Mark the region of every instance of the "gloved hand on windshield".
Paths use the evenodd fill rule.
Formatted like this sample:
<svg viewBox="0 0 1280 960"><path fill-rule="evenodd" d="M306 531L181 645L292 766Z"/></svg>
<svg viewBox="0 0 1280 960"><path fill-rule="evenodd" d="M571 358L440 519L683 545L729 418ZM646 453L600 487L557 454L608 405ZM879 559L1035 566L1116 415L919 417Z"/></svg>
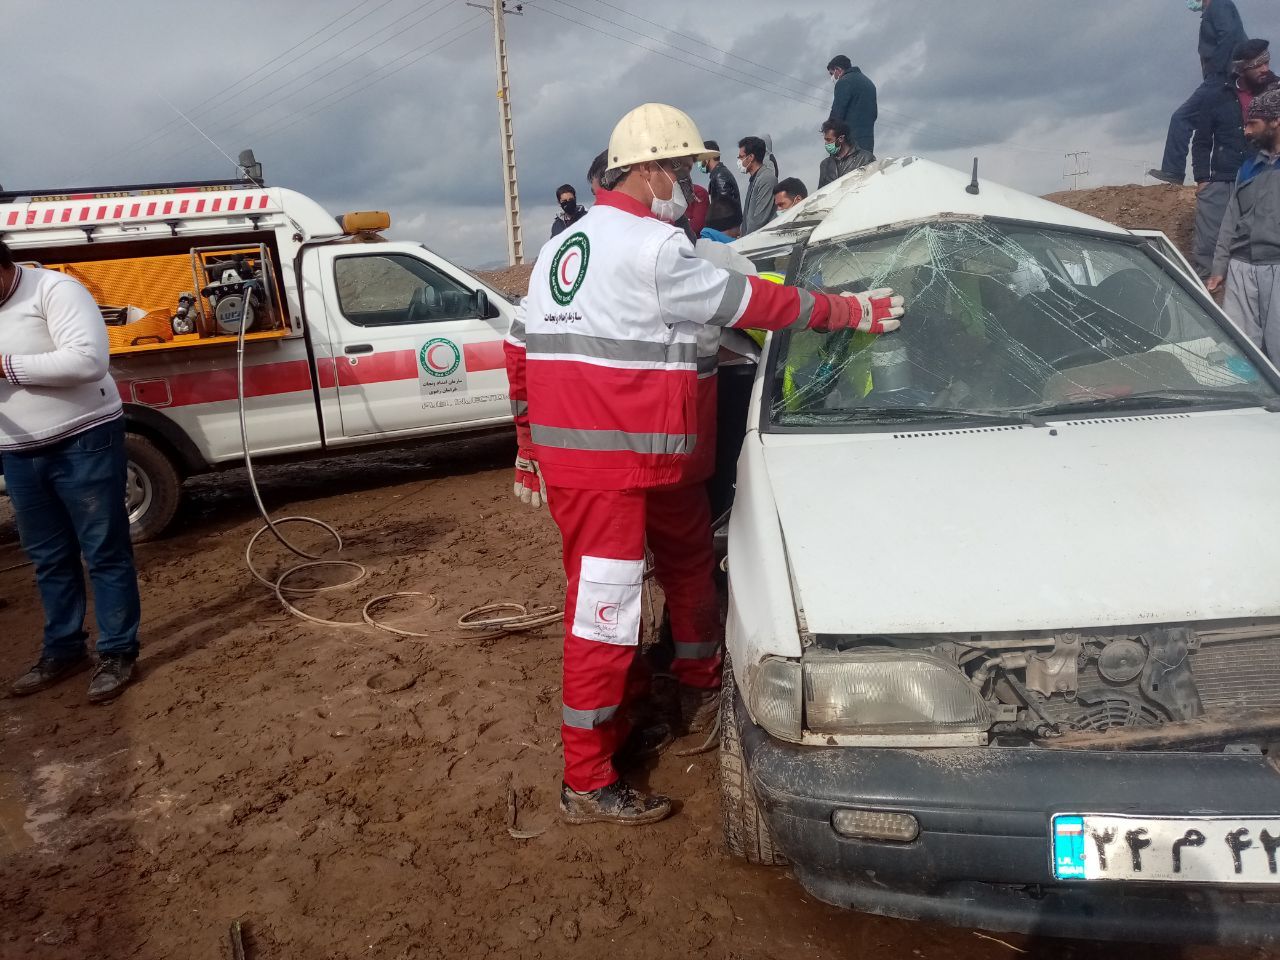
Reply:
<svg viewBox="0 0 1280 960"><path fill-rule="evenodd" d="M527 428L517 427L518 451L515 463L515 479L513 493L524 503L538 509L547 499L546 485L533 451L533 446Z"/></svg>
<svg viewBox="0 0 1280 960"><path fill-rule="evenodd" d="M826 294L830 309L827 321L819 329L826 331L852 329L861 333L879 334L888 333L899 329L905 310L903 297L894 294L893 289L882 288L860 293L846 293L838 295Z"/></svg>

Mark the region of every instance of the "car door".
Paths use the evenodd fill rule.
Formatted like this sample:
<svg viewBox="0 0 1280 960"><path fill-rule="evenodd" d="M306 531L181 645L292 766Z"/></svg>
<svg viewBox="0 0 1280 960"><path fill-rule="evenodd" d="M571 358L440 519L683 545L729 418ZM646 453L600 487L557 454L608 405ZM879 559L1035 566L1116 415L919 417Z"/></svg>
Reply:
<svg viewBox="0 0 1280 960"><path fill-rule="evenodd" d="M410 244L338 245L320 250L326 317L334 352L342 438L361 438L415 431L430 432L502 421L510 416L502 341L509 324L508 306L483 290L421 247Z"/></svg>

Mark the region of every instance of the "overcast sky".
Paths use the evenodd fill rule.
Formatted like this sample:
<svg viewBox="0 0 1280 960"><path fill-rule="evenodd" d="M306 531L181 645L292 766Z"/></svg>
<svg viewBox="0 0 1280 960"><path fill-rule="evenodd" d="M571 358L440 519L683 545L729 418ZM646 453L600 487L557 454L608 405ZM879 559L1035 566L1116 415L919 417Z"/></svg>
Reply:
<svg viewBox="0 0 1280 960"><path fill-rule="evenodd" d="M568 180L587 196L585 170L622 114L644 101L666 101L689 111L705 136L733 146L745 135L771 133L783 172L815 186L823 147L817 127L828 114L832 90L824 64L844 52L879 84L877 152L882 157L915 153L965 169L977 154L985 177L1038 193L1064 189L1067 152L1090 151L1084 186L1136 182L1160 157L1168 115L1199 81L1195 49L1199 18L1180 0L704 0L533 0L507 22L526 253L531 260L549 232L556 186ZM390 209L396 238L417 239L467 266L506 260L491 19L462 0L3 0L7 93L0 101L0 181L9 189L220 177L233 169L210 140L232 157L253 146L270 183L302 190L333 210ZM1250 35L1270 38L1280 17L1275 0L1237 0ZM188 114L209 139L177 117L174 106Z"/></svg>

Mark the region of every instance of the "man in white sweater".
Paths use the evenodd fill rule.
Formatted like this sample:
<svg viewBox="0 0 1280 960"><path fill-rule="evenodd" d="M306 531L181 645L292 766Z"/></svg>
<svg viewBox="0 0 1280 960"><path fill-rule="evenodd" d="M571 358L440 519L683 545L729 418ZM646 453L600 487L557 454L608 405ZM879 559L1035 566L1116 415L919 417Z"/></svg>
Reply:
<svg viewBox="0 0 1280 960"><path fill-rule="evenodd" d="M16 265L6 245L0 242L0 454L22 544L34 565L45 614L43 650L38 663L11 685L12 694L27 696L94 665L86 649L86 592L81 563L82 555L93 587L98 634L97 661L89 686L89 701L102 703L119 695L132 678L138 651L140 604L126 509L126 461L121 399L108 372L109 348L102 316L87 289L61 273Z"/></svg>

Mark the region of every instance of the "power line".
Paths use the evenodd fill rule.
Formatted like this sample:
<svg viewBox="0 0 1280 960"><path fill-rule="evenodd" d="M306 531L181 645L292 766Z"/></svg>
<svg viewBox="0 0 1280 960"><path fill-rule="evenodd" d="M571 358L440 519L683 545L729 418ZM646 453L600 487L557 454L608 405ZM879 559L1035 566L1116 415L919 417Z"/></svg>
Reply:
<svg viewBox="0 0 1280 960"><path fill-rule="evenodd" d="M354 55L343 60L324 73L311 79L310 84L314 85L357 62L356 56L366 56L401 37L412 28L431 18L447 0L428 0L424 5L401 16L351 44L347 50ZM271 98L269 103L263 104L263 110L281 105L303 91L298 89L281 97L276 95L315 74L329 64L326 60L307 70L266 94L264 98ZM208 122L223 125L214 131L222 134L233 129L243 121L235 113L239 108L232 107L230 112ZM400 32L387 37L368 49L355 51L370 40L416 14L420 14L417 19L401 28ZM433 6L437 9L429 10Z"/></svg>
<svg viewBox="0 0 1280 960"><path fill-rule="evenodd" d="M281 53L264 63L248 74L210 95L187 110L189 114L199 115L201 108L244 83L257 74L329 28L374 0L360 0L351 7ZM99 160L99 164L106 164L127 155L139 152L160 139L172 127L181 125L181 119L172 119L139 141L135 141L128 146ZM331 37L282 65L281 70L329 42L395 0L384 0L378 6L340 30ZM249 86L253 86L267 78L263 77ZM86 177L77 177L73 180L80 180ZM246 91L240 90L237 96Z"/></svg>
<svg viewBox="0 0 1280 960"><path fill-rule="evenodd" d="M449 40L429 50L382 76L378 77L324 106L297 117L286 124L266 134L261 140L269 140L295 125L306 120L327 109L381 82L472 34L484 26L485 17L479 16L455 26L433 40L438 40L453 30L470 25L470 29ZM328 99L345 88L345 87L312 103L317 103ZM425 44L408 52L409 54L421 49Z"/></svg>
<svg viewBox="0 0 1280 960"><path fill-rule="evenodd" d="M713 50L722 55L735 60L741 60L742 63L751 64L751 67L757 67L793 83L810 90L820 91L824 88L816 83L812 83L786 73L782 73L782 71L764 64L746 58L740 54L736 54L703 40L699 40L695 37L689 37L689 40L700 46L707 47L708 50ZM596 0L596 2L625 14L633 19L640 20L641 23L648 23L650 27L657 27L660 29L668 29L667 24L659 23L655 20L646 19L639 14L631 13L630 10L624 9L616 4L609 3L609 0Z"/></svg>
<svg viewBox="0 0 1280 960"><path fill-rule="evenodd" d="M302 91L298 90L269 102L253 112L241 117L229 118L217 132L223 134L239 129L244 137L252 137L267 129L269 125L262 126L256 130L246 130L247 125L267 114L298 95ZM360 75L353 83L357 83L361 80L408 56L440 38L436 35L429 40L415 47L386 63L377 65L374 69ZM340 71L359 63L358 58L343 61L312 81L313 85ZM188 155L199 144L189 144L181 147L160 158L159 163L167 163L178 157ZM347 84L304 103L295 110L295 114L305 110L311 105L351 86ZM415 26L431 18L439 12L440 5L448 0L430 0L427 6L435 5L436 9L428 12L410 26ZM366 55L394 40L404 35L404 30L362 52L361 56ZM361 44L386 29L385 27L364 39ZM422 8L413 12L422 14ZM312 74L317 67L307 72Z"/></svg>
<svg viewBox="0 0 1280 960"><path fill-rule="evenodd" d="M526 9L534 9L608 37L630 44L648 52L702 71L717 77L737 83L744 83L757 89L808 106L820 106L822 102L812 99L802 99L800 95L765 86L760 83L740 80L722 73L706 65L671 55L661 50L656 50L623 36L603 30L593 25L567 16L545 6L534 7L529 3L525 3ZM626 27L621 28L648 39L652 38ZM664 41L656 41L671 46Z"/></svg>

